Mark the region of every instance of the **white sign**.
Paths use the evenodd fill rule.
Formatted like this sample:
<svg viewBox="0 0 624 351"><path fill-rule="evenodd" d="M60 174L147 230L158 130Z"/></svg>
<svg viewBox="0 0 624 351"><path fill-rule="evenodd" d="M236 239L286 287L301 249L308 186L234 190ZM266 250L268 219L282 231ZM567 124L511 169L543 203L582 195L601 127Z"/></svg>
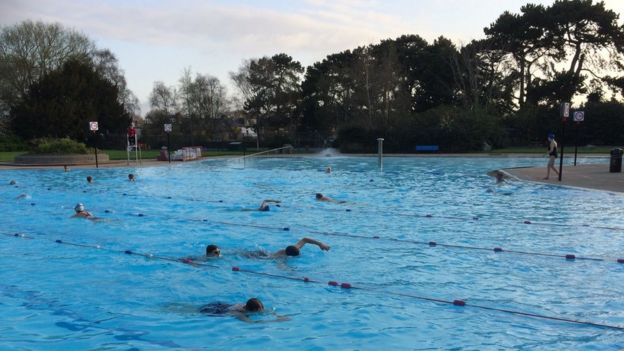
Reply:
<svg viewBox="0 0 624 351"><path fill-rule="evenodd" d="M566 103L568 102L562 104L562 117L565 118L569 118L570 103Z"/></svg>
<svg viewBox="0 0 624 351"><path fill-rule="evenodd" d="M98 129L98 122L96 121L91 121L90 123L89 121L90 130L93 131L98 131L99 127Z"/></svg>
<svg viewBox="0 0 624 351"><path fill-rule="evenodd" d="M573 115L573 121L576 122L583 122L584 120L584 111L575 111Z"/></svg>
<svg viewBox="0 0 624 351"><path fill-rule="evenodd" d="M171 132L172 132L172 124L164 124L164 131L168 133Z"/></svg>

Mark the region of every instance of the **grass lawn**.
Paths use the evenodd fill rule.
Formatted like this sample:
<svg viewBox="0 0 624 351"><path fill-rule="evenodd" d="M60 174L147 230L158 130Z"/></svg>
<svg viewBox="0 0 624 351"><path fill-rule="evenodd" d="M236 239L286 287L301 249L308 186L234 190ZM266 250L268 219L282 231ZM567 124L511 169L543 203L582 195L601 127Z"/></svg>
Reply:
<svg viewBox="0 0 624 351"><path fill-rule="evenodd" d="M13 162L15 157L22 154L27 153L24 151L13 151L9 152L0 152L0 162Z"/></svg>

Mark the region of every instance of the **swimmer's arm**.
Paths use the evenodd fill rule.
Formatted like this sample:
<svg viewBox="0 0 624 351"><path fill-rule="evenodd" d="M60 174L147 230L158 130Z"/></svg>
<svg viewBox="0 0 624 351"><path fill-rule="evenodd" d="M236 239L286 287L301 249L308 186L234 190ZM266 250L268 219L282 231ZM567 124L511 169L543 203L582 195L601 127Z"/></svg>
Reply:
<svg viewBox="0 0 624 351"><path fill-rule="evenodd" d="M312 244L316 245L322 250L326 251L330 249L330 246L323 243L317 240L305 237L304 237L295 244L294 246L300 249L306 244Z"/></svg>
<svg viewBox="0 0 624 351"><path fill-rule="evenodd" d="M281 201L279 200L266 199L262 202L269 203L281 203Z"/></svg>
<svg viewBox="0 0 624 351"><path fill-rule="evenodd" d="M288 321L291 319L287 316L280 315L274 312L271 312L272 315L275 316L275 319L271 321L267 321L270 322L275 322Z"/></svg>
<svg viewBox="0 0 624 351"><path fill-rule="evenodd" d="M233 316L241 321L248 323L269 323L286 321L290 320L290 318L285 316L281 316L274 313L275 312L271 313L276 317L276 319L270 320L253 320L249 318L246 314L239 312L236 311L231 313Z"/></svg>

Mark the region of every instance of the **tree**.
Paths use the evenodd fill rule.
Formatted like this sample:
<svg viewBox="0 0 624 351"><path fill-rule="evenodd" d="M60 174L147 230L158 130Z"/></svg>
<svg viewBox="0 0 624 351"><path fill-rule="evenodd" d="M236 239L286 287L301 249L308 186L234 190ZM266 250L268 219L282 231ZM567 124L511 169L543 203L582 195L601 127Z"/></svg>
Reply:
<svg viewBox="0 0 624 351"><path fill-rule="evenodd" d="M18 103L21 98L27 94L29 88L42 77L62 66L65 61L71 58L87 58L95 47L92 41L83 34L65 28L59 24L47 24L40 22L25 21L19 24L9 27L2 27L0 34L0 117L6 117L10 107Z"/></svg>
<svg viewBox="0 0 624 351"><path fill-rule="evenodd" d="M158 81L154 83L152 91L150 95L150 104L152 109L165 112L167 114L174 114L177 110L177 106L176 101L177 97L175 88L171 87L167 87L163 82Z"/></svg>
<svg viewBox="0 0 624 351"><path fill-rule="evenodd" d="M93 50L91 53L92 60L94 64L96 72L109 81L119 90L119 102L123 105L127 112L133 115L141 113L138 100L131 90L127 87L127 83L123 72L119 67L117 58L111 51L107 49L102 50Z"/></svg>
<svg viewBox="0 0 624 351"><path fill-rule="evenodd" d="M256 131L260 139L263 135L265 129L270 129L273 133L280 128L288 128L297 122L300 93L300 81L303 68L299 62L295 61L289 56L285 54L277 54L271 57L250 60L249 65L241 67L234 76L243 78L249 90L249 95L244 104L245 111L256 119Z"/></svg>
<svg viewBox="0 0 624 351"><path fill-rule="evenodd" d="M75 140L86 140L89 131L88 121L99 121L99 133L106 135L117 133L124 133L130 123L131 117L119 101L119 89L102 75L98 73L94 63L89 60L77 60L73 59L67 61L62 67L47 74L29 88L27 94L11 112L15 117L12 121L12 127L16 134L25 139L45 137L52 137L56 138L69 137Z"/></svg>
<svg viewBox="0 0 624 351"><path fill-rule="evenodd" d="M567 64L567 68L559 70L553 67L556 85L560 92L556 97L561 100L570 101L577 91L578 87L585 84L584 72L606 83L606 77L601 77L600 73L606 70L617 70L621 71L624 67L622 60L624 56L624 27L618 24L619 15L611 10L607 10L603 1L595 3L591 0L558 0L546 10L547 26L547 39L557 51L556 63Z"/></svg>

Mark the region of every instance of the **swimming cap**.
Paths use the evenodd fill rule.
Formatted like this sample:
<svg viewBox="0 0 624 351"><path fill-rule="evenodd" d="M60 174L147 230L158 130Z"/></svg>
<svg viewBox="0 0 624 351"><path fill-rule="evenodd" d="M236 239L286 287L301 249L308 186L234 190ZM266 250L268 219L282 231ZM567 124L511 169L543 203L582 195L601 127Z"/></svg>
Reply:
<svg viewBox="0 0 624 351"><path fill-rule="evenodd" d="M555 134L553 133L549 133L548 136L549 139L554 139L555 138Z"/></svg>
<svg viewBox="0 0 624 351"><path fill-rule="evenodd" d="M76 204L75 208L74 208L76 212L81 212L85 210L85 208L83 204L81 203L77 203L79 204Z"/></svg>

